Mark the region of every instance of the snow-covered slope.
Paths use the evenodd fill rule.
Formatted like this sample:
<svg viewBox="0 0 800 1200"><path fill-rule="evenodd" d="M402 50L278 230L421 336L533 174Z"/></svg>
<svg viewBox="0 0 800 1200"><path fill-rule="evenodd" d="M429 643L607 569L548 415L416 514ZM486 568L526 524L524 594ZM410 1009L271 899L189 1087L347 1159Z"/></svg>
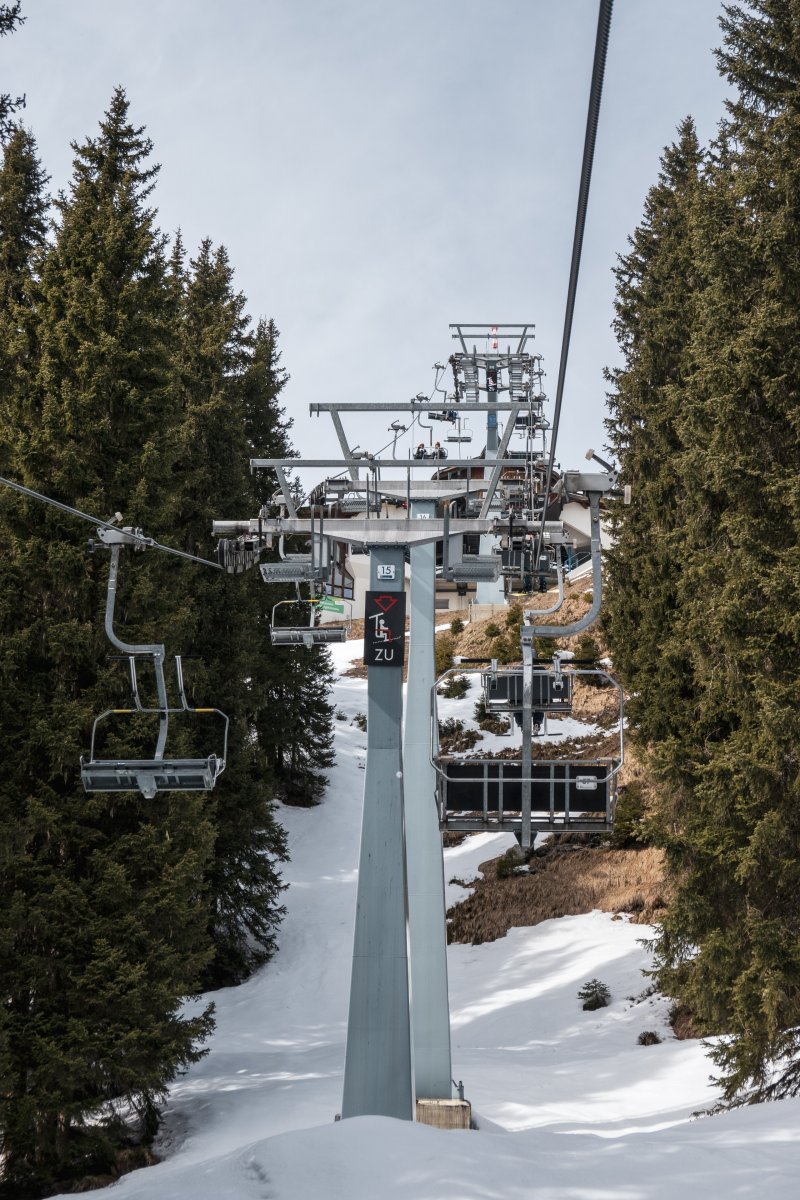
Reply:
<svg viewBox="0 0 800 1200"><path fill-rule="evenodd" d="M800 1101L783 1102L692 1122L691 1113L715 1099L707 1081L710 1067L699 1044L672 1039L663 998L647 995L645 929L599 913L551 921L480 947L457 945L449 950L454 1075L463 1081L480 1129L472 1132L443 1131L374 1116L333 1123L340 1106L362 793L366 737L351 720L366 709L365 680L339 679L335 703L348 719L336 722L337 761L324 805L314 810L283 809L280 815L289 832L292 860L286 869L288 912L275 961L243 986L216 993L217 1027L209 1055L171 1088L159 1165L127 1176L114 1186L121 1200L453 1200L683 1200L769 1196L771 1200L794 1200L800 1190ZM510 837L481 835L446 853L446 877L473 878L479 864L512 844ZM593 976L609 985L613 1000L607 1009L585 1014L575 993ZM338 666L361 653L360 642L334 648ZM661 1044L640 1047L636 1038L649 1029L663 1037Z"/></svg>

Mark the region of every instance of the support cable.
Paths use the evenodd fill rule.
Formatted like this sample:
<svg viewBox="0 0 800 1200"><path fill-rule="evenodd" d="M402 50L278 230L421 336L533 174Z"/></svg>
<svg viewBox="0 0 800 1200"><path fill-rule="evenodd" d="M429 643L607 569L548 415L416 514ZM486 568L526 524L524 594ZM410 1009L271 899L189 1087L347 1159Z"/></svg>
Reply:
<svg viewBox="0 0 800 1200"><path fill-rule="evenodd" d="M600 0L591 86L577 209L560 360L551 436L551 442L544 488L540 538L542 545L553 470L573 318L593 161L612 11L613 0Z"/></svg>
<svg viewBox="0 0 800 1200"><path fill-rule="evenodd" d="M97 518L18 483L0 476L0 483L9 487L24 495L49 505L59 510L87 521L97 527L118 530L119 526L112 522ZM155 548L167 553L224 571L224 567L213 561L161 544L154 539L132 531L128 537L142 547Z"/></svg>

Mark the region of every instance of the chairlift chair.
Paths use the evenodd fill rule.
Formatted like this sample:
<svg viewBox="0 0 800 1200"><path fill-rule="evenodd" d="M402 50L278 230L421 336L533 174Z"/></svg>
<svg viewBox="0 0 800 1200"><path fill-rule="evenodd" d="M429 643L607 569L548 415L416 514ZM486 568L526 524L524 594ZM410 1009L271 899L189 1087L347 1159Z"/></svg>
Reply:
<svg viewBox="0 0 800 1200"><path fill-rule="evenodd" d="M464 554L463 549L463 537L459 539L456 547L452 547L449 532L449 510L445 509L442 563L440 570L441 578L451 582L462 583L487 581L494 582L499 578L501 562L499 554L493 552L487 555L475 554Z"/></svg>
<svg viewBox="0 0 800 1200"><path fill-rule="evenodd" d="M317 623L319 601L314 599L282 600L273 606L270 630L271 644L279 646L310 646L340 643L346 642L351 623L350 611L346 609L344 623L335 625L321 625ZM308 624L287 623L279 624L279 610L287 606L294 607L306 605L309 611ZM350 603L342 600L343 606Z"/></svg>
<svg viewBox="0 0 800 1200"><path fill-rule="evenodd" d="M482 678L486 710L493 713L520 713L523 707L523 671L518 668L484 671ZM568 715L572 710L572 674L563 671L557 676L551 668L532 671L532 707L538 711L558 715Z"/></svg>
<svg viewBox="0 0 800 1200"><path fill-rule="evenodd" d="M565 670L557 655L552 666L537 665L530 673L530 700L526 698L523 671L481 668L487 711L517 716L529 705L529 719L534 711L568 713L572 705L573 679L578 676L601 676L616 688L619 696L619 754L590 760L532 758L524 733L521 759L466 758L438 753L438 690L450 674L470 672L462 663L439 678L432 690L432 744L431 761L437 776L437 801L440 829L459 832L510 831L527 847L536 832L592 831L605 832L612 830L618 791L618 775L624 759L623 735L624 701L621 686L601 668Z"/></svg>
<svg viewBox="0 0 800 1200"><path fill-rule="evenodd" d="M365 496L356 492L352 492L342 496L340 503L340 508L343 513L359 513L367 511L367 500Z"/></svg>
<svg viewBox="0 0 800 1200"><path fill-rule="evenodd" d="M312 509L312 531L310 552L297 553L285 551L285 540L282 534L277 545L281 561L261 564L260 573L265 583L324 583L328 578L330 566L330 548L323 538L324 518L320 515L318 529L316 529Z"/></svg>
<svg viewBox="0 0 800 1200"><path fill-rule="evenodd" d="M288 553L282 555L281 561L261 564L260 569L261 576L265 583L300 583L304 582L315 583L322 583L328 578L328 569L327 565L318 561L313 554L300 554Z"/></svg>
<svg viewBox="0 0 800 1200"><path fill-rule="evenodd" d="M481 582L495 582L499 578L500 570L500 556L493 553L488 555L475 555L465 554L457 561L452 561L442 566L440 573L442 578L452 582L460 583Z"/></svg>
<svg viewBox="0 0 800 1200"><path fill-rule="evenodd" d="M523 578L532 573L532 553L530 544L523 539L513 539L507 547L501 550L501 573L506 576Z"/></svg>
<svg viewBox="0 0 800 1200"><path fill-rule="evenodd" d="M437 801L441 831L507 831L519 836L525 817L529 819L531 833L576 831L608 832L612 829L617 796L616 778L620 763L610 758L584 761L534 759L530 767L530 810L526 814L523 799L524 768L521 759L460 759L442 755L435 763L437 771Z"/></svg>
<svg viewBox="0 0 800 1200"><path fill-rule="evenodd" d="M455 430L446 434L446 439L447 443L467 444L471 443L472 439L472 432L469 423L466 419L458 419Z"/></svg>
<svg viewBox="0 0 800 1200"><path fill-rule="evenodd" d="M111 557L107 589L105 628L108 638L128 661L134 707L108 709L93 720L89 757L80 756L81 779L86 792L122 792L137 791L150 800L163 791L200 791L212 789L226 765L229 720L218 708L194 708L188 704L185 693L181 656L175 658L180 707L171 707L168 702L164 671L165 649L162 644L136 645L123 642L113 632L113 619L121 545L135 545L138 532L131 529L98 529L99 540L110 547ZM118 715L134 716L138 714L158 716L158 734L153 758L102 758L97 755L97 735L99 726L109 718ZM179 757L166 755L170 715L215 715L223 724L222 749L205 757ZM140 700L136 661L150 660L154 668L158 701L158 707L145 707Z"/></svg>

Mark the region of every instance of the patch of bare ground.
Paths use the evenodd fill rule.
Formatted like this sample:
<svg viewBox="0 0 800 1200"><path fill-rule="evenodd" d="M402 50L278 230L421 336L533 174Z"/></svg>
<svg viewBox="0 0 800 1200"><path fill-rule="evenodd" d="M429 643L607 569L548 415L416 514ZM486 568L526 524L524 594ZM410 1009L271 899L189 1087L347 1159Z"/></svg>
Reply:
<svg viewBox="0 0 800 1200"><path fill-rule="evenodd" d="M682 1004L676 1004L670 1014L670 1025L677 1040L685 1040L701 1038L703 1034L694 1019L693 1015L688 1007Z"/></svg>
<svg viewBox="0 0 800 1200"><path fill-rule="evenodd" d="M578 720L593 723L607 729L619 722L619 693L614 686L593 686L585 682L580 676L574 680L572 699L573 707L572 716Z"/></svg>
<svg viewBox="0 0 800 1200"><path fill-rule="evenodd" d="M502 937L513 927L531 926L549 919L599 910L616 914L628 913L634 923L651 923L665 907L669 898L662 851L651 847L628 850L611 849L604 844L586 845L592 835L557 835L534 853L529 862L509 871L508 857L481 863L482 877L471 883L472 894L448 911L448 941L479 944Z"/></svg>
<svg viewBox="0 0 800 1200"><path fill-rule="evenodd" d="M491 656L491 644L497 634L487 634L487 628L498 627L503 634L507 631L506 615L501 613L481 621L469 622L461 633L452 637L455 655L478 658ZM558 612L540 619L543 624L570 624L585 614L591 603L591 592L587 592L585 581L566 586L564 603ZM508 614L521 613L524 607L543 608L553 602L555 592L512 600L508 604ZM554 640L552 649L563 648L574 649L580 639L576 637Z"/></svg>
<svg viewBox="0 0 800 1200"><path fill-rule="evenodd" d="M70 1186L64 1185L68 1194L82 1194L114 1184L121 1176L144 1167L158 1164L161 1160L147 1145L137 1145L116 1150L110 1170L101 1174L87 1175L76 1181Z"/></svg>

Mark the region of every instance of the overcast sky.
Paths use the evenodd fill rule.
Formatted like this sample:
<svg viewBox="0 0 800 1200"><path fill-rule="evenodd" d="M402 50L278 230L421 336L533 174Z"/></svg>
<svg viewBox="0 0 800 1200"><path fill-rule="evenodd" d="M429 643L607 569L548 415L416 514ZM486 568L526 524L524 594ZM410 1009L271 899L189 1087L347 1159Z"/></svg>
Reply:
<svg viewBox="0 0 800 1200"><path fill-rule="evenodd" d="M227 246L251 315L275 318L291 380L284 395L297 450L308 456L332 453L329 418L308 418L308 403L316 400L404 401L433 386L432 364L452 353L449 322L534 321L550 396L555 390L598 6L597 0L187 0L25 0L26 24L0 43L0 89L28 95L24 119L36 136L54 191L67 185L71 170L70 141L93 136L116 84L129 93L132 121L146 126L162 168L154 199L164 231L181 229L190 252L206 236ZM643 197L657 176L659 157L686 113L694 115L703 142L713 137L726 92L711 51L718 43L719 0L617 0L614 9L579 290L557 456L565 467L581 465L585 448L603 443L604 367L614 362L612 265L641 216ZM352 440L373 451L385 442L390 413L372 423L351 423Z"/></svg>

